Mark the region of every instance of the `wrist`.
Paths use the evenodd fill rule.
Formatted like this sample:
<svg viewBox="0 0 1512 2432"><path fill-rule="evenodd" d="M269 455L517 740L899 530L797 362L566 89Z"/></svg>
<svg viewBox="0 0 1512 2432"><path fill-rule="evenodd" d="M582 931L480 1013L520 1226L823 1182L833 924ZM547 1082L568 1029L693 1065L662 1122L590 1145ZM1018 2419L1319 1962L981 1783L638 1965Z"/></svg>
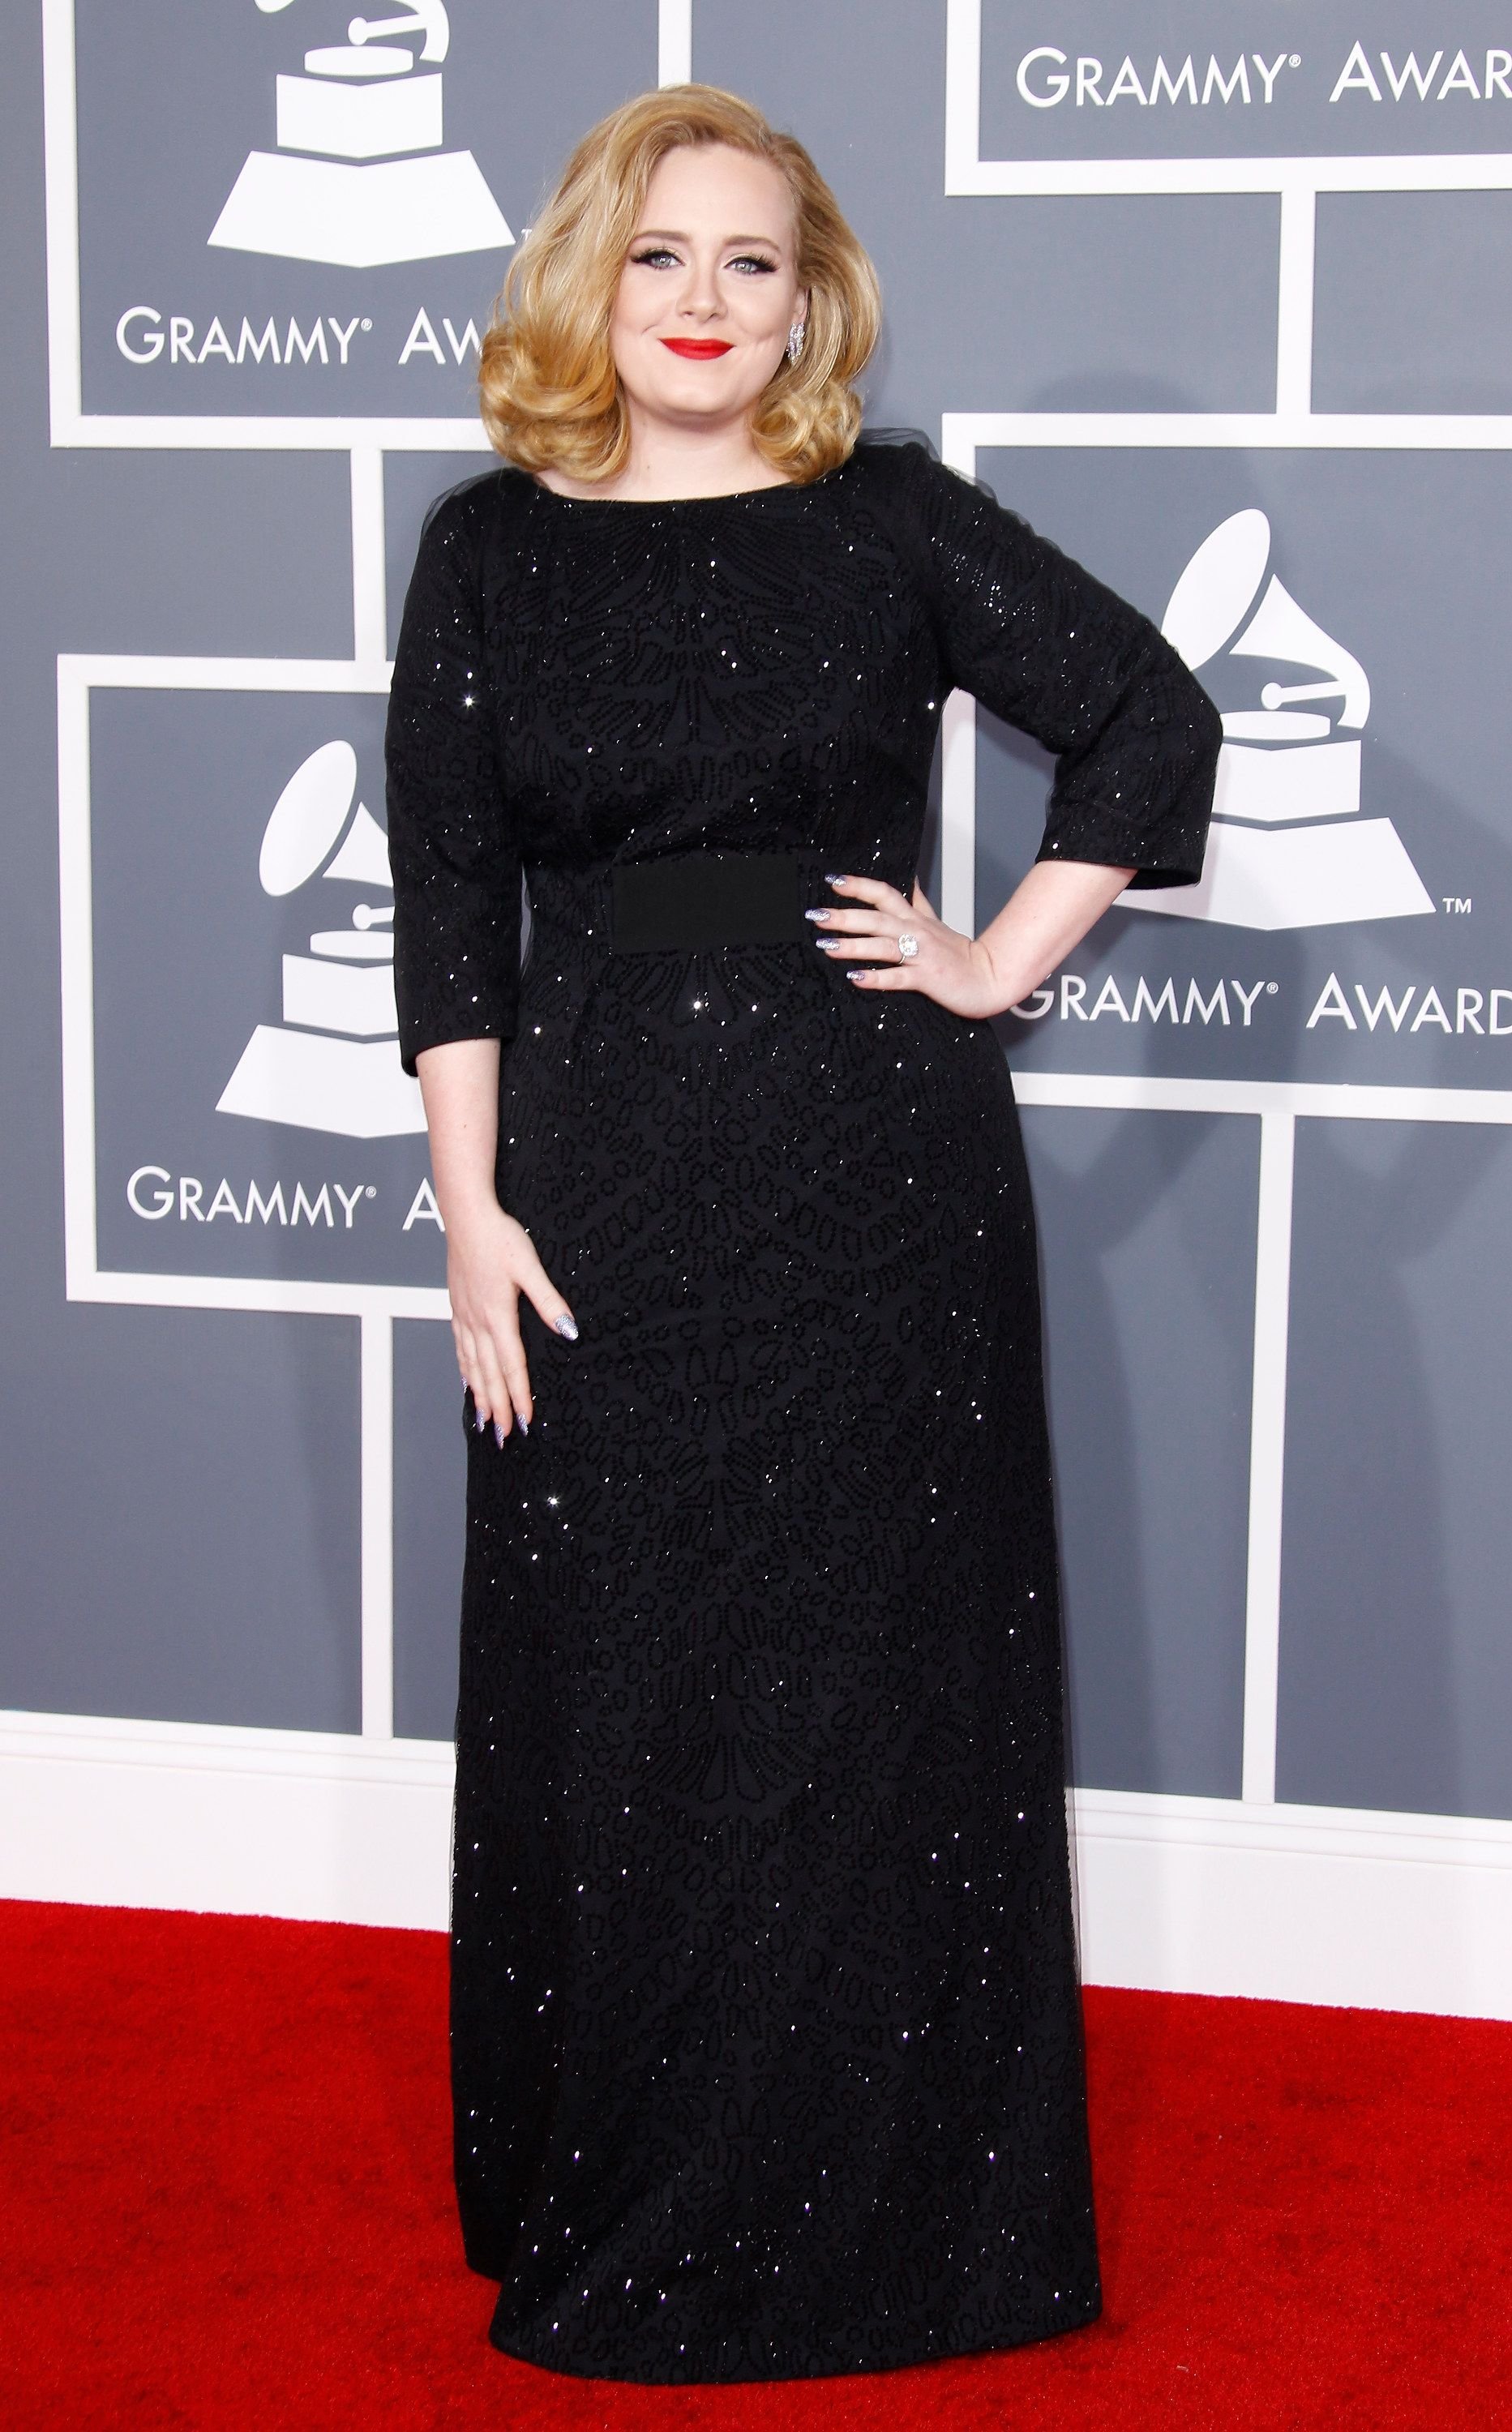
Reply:
<svg viewBox="0 0 1512 2432"><path fill-rule="evenodd" d="M1032 968L1018 962L1009 955L994 952L984 936L974 941L974 953L977 958L988 996L988 1018L994 1018L1009 1011L1031 993L1038 983Z"/></svg>
<svg viewBox="0 0 1512 2432"><path fill-rule="evenodd" d="M481 1230L497 1221L503 1212L491 1181L458 1189L453 1187L436 1194L448 1237L453 1238Z"/></svg>

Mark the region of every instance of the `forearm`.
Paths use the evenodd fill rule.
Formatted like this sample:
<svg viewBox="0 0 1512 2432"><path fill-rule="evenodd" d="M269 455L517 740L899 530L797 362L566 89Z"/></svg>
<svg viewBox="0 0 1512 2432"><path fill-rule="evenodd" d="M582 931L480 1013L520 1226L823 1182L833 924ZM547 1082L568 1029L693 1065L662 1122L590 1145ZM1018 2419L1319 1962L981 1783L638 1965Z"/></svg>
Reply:
<svg viewBox="0 0 1512 2432"><path fill-rule="evenodd" d="M449 1233L475 1214L496 1209L495 1173L498 1138L498 1094L501 1048L495 1038L455 1041L423 1050L416 1059L427 1121L435 1196Z"/></svg>
<svg viewBox="0 0 1512 2432"><path fill-rule="evenodd" d="M1034 864L1002 910L975 941L977 952L986 959L993 977L994 1012L1005 1011L1028 998L1088 933L1134 874L1132 870L1088 863L1045 861Z"/></svg>

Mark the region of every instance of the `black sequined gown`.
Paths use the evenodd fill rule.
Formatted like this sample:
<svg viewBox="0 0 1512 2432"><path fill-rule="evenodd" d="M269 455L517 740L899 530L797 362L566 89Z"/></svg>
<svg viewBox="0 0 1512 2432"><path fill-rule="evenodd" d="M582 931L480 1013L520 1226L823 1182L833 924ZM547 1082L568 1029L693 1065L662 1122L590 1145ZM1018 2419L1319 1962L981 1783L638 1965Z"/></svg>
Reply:
<svg viewBox="0 0 1512 2432"><path fill-rule="evenodd" d="M390 814L402 1049L501 1036L500 1199L526 1224L581 1327L572 1345L521 1309L538 1415L527 1441L470 1431L451 1950L455 2166L468 2260L502 2285L491 2335L510 2354L576 2373L672 2383L848 2373L1019 2342L1089 2321L1099 2308L1066 1848L1055 1547L1042 1393L1034 1229L1010 1080L993 1030L914 994L866 995L810 943L695 953L608 951L610 866L709 846L803 853L818 904L830 870L913 883L941 703L960 684L1061 754L1044 852L1181 880L1198 872L1218 735L1210 703L1150 624L919 446L867 445L812 485L670 503L565 499L503 468L445 499L428 525L403 617L390 718ZM519 973L520 869L534 924Z"/></svg>

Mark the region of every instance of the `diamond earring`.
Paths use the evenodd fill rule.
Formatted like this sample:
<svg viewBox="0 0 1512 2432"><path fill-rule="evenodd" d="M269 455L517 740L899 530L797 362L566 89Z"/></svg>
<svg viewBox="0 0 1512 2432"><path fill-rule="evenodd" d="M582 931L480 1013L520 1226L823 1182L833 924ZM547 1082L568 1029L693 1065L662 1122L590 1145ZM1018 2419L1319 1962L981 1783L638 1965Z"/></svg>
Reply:
<svg viewBox="0 0 1512 2432"><path fill-rule="evenodd" d="M790 325L787 342L786 353L789 363L796 363L803 347L806 331L806 323L800 318Z"/></svg>

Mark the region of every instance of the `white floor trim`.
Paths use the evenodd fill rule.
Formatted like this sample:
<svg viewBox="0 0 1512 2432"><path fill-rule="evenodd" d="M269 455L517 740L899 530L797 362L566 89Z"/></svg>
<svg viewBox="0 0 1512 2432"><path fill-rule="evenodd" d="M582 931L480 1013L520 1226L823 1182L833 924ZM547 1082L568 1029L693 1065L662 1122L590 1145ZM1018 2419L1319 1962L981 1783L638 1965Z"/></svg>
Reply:
<svg viewBox="0 0 1512 2432"><path fill-rule="evenodd" d="M1075 1795L1083 1966L1089 1983L1512 2019L1512 1823L1087 1790ZM0 1715L0 1897L268 1915L437 1930L446 1924L452 1755L443 1743L11 1713Z"/></svg>
<svg viewBox="0 0 1512 2432"><path fill-rule="evenodd" d="M0 1714L0 1896L438 1929L447 1921L453 1757L445 1743L19 1714Z"/></svg>
<svg viewBox="0 0 1512 2432"><path fill-rule="evenodd" d="M1506 1822L1085 1790L1076 1795L1079 1893L1084 1974L1093 1983L1185 1992L1512 2019L1512 1825Z"/></svg>

